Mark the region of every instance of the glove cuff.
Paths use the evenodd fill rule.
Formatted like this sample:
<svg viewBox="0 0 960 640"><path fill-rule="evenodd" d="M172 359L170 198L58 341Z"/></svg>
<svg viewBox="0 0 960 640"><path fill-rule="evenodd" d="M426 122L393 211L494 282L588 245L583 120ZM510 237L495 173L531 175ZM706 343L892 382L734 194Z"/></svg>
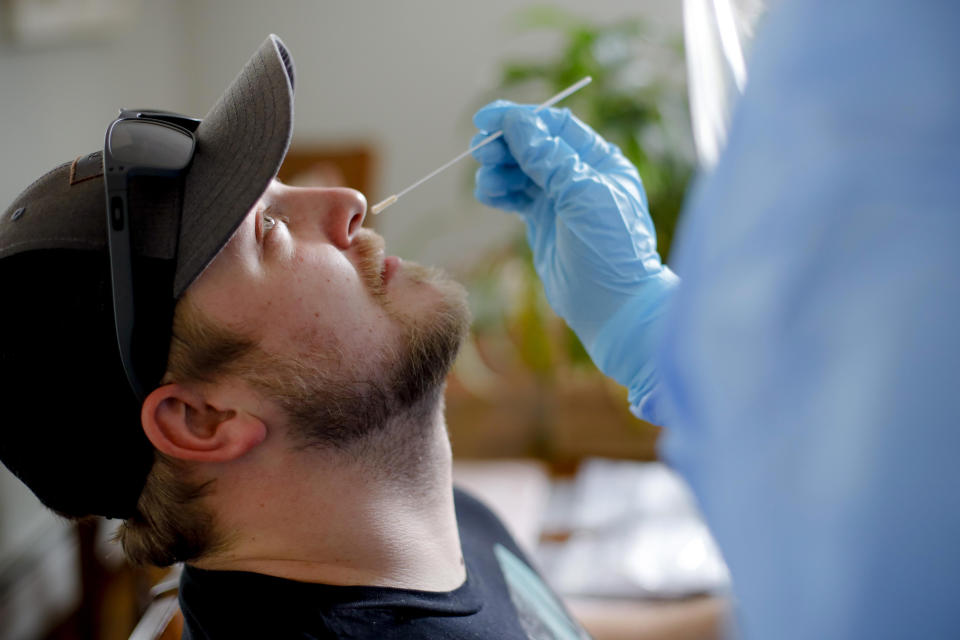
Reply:
<svg viewBox="0 0 960 640"><path fill-rule="evenodd" d="M661 404L661 387L657 381L650 389L637 390L636 392L631 389L628 397L629 409L633 415L652 424L660 426L667 426L667 420L665 416Z"/></svg>
<svg viewBox="0 0 960 640"><path fill-rule="evenodd" d="M661 337L660 322L664 315L669 301L680 280L669 268L665 267L645 281L637 296L633 296L610 317L597 333L591 344L585 346L595 364L607 375L628 388L631 405L641 412L638 416L654 422L656 404L651 396L657 386L658 376L655 365L655 356Z"/></svg>

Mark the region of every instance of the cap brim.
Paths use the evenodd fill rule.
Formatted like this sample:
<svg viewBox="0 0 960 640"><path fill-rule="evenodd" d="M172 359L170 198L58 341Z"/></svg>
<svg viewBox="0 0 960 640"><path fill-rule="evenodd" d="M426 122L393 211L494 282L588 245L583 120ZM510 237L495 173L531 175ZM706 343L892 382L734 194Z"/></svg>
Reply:
<svg viewBox="0 0 960 640"><path fill-rule="evenodd" d="M290 144L293 123L294 68L292 58L281 40L271 34L250 59L237 77L212 108L196 131L197 148L186 178L173 297L179 298L225 245L279 170Z"/></svg>

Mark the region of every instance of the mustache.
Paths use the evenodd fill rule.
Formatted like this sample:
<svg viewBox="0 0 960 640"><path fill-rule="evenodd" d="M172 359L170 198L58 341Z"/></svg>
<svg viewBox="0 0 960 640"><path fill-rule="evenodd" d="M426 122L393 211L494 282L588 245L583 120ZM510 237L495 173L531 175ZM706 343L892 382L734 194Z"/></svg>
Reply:
<svg viewBox="0 0 960 640"><path fill-rule="evenodd" d="M357 232L353 243L358 256L357 265L358 272L368 289L376 296L383 295L384 289L382 278L383 264L385 256L385 241L380 235L367 228L361 228Z"/></svg>

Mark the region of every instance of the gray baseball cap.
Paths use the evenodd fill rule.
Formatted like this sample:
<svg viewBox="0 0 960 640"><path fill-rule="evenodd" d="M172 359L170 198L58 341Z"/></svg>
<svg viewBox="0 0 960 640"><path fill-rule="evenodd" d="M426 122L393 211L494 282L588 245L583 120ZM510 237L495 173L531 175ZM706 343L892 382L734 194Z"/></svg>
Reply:
<svg viewBox="0 0 960 640"><path fill-rule="evenodd" d="M155 453L140 426L141 404L127 380L120 357L114 322L102 150L58 166L32 183L0 216L0 395L5 414L0 425L0 460L50 508L67 516L99 515L122 518L133 516ZM137 271L138 332L150 336L147 359L155 362L151 384L158 383L166 364L173 310L177 300L222 249L278 171L289 146L293 123L294 67L289 52L277 36L269 35L198 126L194 157L182 181L132 178L129 200L133 268Z"/></svg>

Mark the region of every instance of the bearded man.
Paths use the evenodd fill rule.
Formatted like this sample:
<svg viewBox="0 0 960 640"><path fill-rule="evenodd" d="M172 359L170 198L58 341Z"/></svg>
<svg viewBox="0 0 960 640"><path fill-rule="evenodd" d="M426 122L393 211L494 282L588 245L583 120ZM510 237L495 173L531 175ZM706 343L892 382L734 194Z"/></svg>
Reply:
<svg viewBox="0 0 960 640"><path fill-rule="evenodd" d="M362 227L367 200L353 189L292 188L274 180L292 137L294 75L292 58L278 37L269 37L202 121L162 111L123 111L108 129L104 150L59 166L28 187L0 218L0 258L5 305L0 371L8 417L0 441L0 458L47 506L70 518L98 515L123 519L118 538L132 561L163 566L184 562L180 593L186 638L455 637L526 638L581 637L585 635L533 570L499 520L483 505L451 485L451 454L443 412L444 379L469 325L464 290L441 273L385 254L382 238Z"/></svg>

